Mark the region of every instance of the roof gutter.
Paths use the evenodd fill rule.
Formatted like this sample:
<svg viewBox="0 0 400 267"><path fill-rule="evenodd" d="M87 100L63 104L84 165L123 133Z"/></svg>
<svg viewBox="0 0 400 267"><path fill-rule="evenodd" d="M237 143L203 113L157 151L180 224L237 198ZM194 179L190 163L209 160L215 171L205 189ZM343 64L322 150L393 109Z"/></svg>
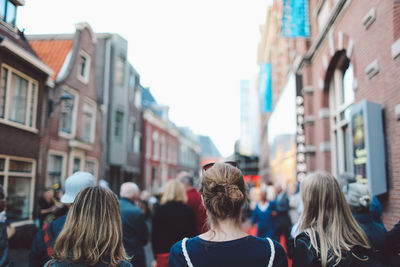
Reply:
<svg viewBox="0 0 400 267"><path fill-rule="evenodd" d="M49 78L45 84L51 87L54 84L51 79L54 73L53 69L52 69L40 60L30 53L24 50L24 49L17 45L13 42L6 38L4 38L0 43L0 47L4 48L8 50L14 54L32 65L49 76Z"/></svg>

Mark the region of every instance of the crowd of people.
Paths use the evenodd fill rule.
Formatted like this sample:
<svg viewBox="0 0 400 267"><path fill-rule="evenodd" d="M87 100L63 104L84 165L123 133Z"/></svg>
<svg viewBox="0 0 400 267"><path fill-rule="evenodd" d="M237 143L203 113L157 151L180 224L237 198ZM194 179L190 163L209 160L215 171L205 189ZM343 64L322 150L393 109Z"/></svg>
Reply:
<svg viewBox="0 0 400 267"><path fill-rule="evenodd" d="M248 195L254 195L244 182L243 175L234 162L208 164L204 166L197 191L192 175L181 172L176 178L167 182L158 198L140 190L134 182L123 183L120 188L119 197L105 186L97 185L95 177L88 172L76 172L65 180L65 193L54 201L54 196L50 190L45 191L40 211L41 226L34 239L30 253L29 266L122 266L147 267L144 247L150 240L155 260L150 265L159 267L208 266L287 266L291 263L293 267L334 266L400 266L400 222L388 232L382 223L380 202L369 194L367 186L357 182L349 176L336 178L325 172L310 173L298 186L289 187L289 196L279 184L272 190L265 185L259 187L259 199L256 205L248 204ZM6 208L6 196L0 187L0 266L8 266L7 223L1 218ZM256 236L249 234L243 226L244 206L250 206L253 210L250 222L257 228ZM64 208L66 214L58 214L58 218L49 219L49 215ZM152 222L150 228L147 222L148 218Z"/></svg>

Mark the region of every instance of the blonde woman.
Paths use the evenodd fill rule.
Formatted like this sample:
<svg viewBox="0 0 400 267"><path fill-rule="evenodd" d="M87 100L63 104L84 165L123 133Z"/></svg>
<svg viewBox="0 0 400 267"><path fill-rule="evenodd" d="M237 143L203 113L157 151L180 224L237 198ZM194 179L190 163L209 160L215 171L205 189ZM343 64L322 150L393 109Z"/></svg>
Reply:
<svg viewBox="0 0 400 267"><path fill-rule="evenodd" d="M67 215L65 224L55 243L54 250L53 259L47 262L45 266L94 266L103 267L108 266L113 267L117 266L122 267L130 267L132 266L127 260L122 241L122 231L118 200L116 196L112 191L98 186L87 187L78 194Z"/></svg>
<svg viewBox="0 0 400 267"><path fill-rule="evenodd" d="M304 209L300 219L300 230L303 232L297 236L295 240L295 244L293 262L293 267L336 266L380 266L380 264L374 260L371 254L369 241L365 233L353 217L350 208L347 203L343 193L337 181L331 174L324 172L316 172L306 177L301 183L300 190Z"/></svg>
<svg viewBox="0 0 400 267"><path fill-rule="evenodd" d="M225 266L236 267L250 266L253 267L287 267L287 260L286 255L283 249L277 242L273 241L269 238L260 238L249 235L242 230L241 220L242 216L242 209L247 197L245 185L241 171L236 167L234 162L208 164L203 167L203 172L200 191L205 205L209 222L209 231L193 238L186 238L174 245L171 250L168 265L170 267L221 267Z"/></svg>
<svg viewBox="0 0 400 267"><path fill-rule="evenodd" d="M197 230L194 211L189 206L185 205L187 199L186 192L182 183L175 179L167 182L164 189L160 203L161 205L155 209L152 222L152 246L154 255L155 255L157 267L167 267L169 252L173 244L179 240L187 236L193 237L197 234Z"/></svg>

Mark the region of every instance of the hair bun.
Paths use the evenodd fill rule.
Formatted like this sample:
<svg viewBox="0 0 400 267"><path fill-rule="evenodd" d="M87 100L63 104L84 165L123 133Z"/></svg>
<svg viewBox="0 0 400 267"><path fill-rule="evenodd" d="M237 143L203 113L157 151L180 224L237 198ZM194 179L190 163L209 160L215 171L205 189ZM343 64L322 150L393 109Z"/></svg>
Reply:
<svg viewBox="0 0 400 267"><path fill-rule="evenodd" d="M227 185L225 188L225 192L227 196L230 200L232 202L242 201L244 197L243 193L242 193L237 185L230 184L232 185Z"/></svg>

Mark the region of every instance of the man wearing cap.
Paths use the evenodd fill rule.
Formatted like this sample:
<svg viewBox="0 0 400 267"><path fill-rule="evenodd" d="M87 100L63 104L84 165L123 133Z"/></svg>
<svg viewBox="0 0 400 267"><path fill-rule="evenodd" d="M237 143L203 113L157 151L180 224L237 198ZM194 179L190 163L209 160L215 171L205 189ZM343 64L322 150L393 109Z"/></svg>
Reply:
<svg viewBox="0 0 400 267"><path fill-rule="evenodd" d="M29 267L43 266L50 258L53 253L53 248L55 241L62 229L65 223L66 215L65 215L48 224L45 224L42 229L37 232L33 241L32 246L29 257ZM95 179L93 175L89 173L85 172L76 172L66 179L65 183L65 187L66 193L61 197L61 202L68 205L72 204L80 191L87 187L95 186Z"/></svg>

